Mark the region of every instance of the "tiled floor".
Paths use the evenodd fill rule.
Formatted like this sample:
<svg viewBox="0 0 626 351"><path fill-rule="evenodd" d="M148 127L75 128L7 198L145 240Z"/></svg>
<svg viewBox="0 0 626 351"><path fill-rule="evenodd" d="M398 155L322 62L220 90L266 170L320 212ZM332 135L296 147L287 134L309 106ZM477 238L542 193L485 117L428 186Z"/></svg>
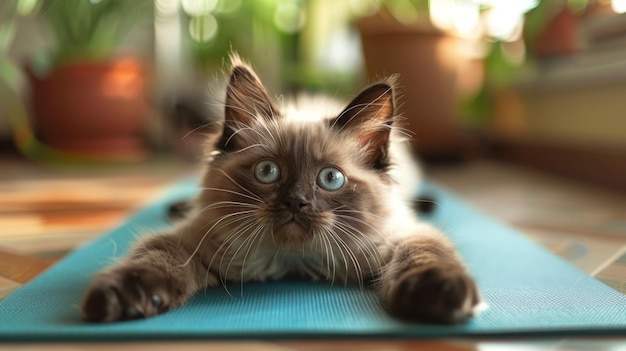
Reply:
<svg viewBox="0 0 626 351"><path fill-rule="evenodd" d="M145 164L108 167L64 168L51 169L16 161L0 160L0 288L0 299L30 280L69 251L102 233L124 219L126 215L154 197L169 183L194 171L196 167L167 160L153 161ZM461 166L441 167L429 170L429 176L484 212L516 228L580 268L620 291L626 292L626 201L624 196L576 182L520 167L489 161L477 161ZM509 340L504 344L498 341L436 341L312 342L240 343L178 343L172 348L195 350L209 346L227 349L284 350L344 349L348 344L350 348L398 350L417 347L432 347L442 350L498 350L515 344ZM583 349L590 345L604 349L620 345L612 340L558 341L543 340L515 345L531 350ZM169 349L166 343L122 345L120 349ZM72 344L73 349L98 350L102 345ZM0 349L38 349L31 345L0 345ZM54 350L68 347L62 344L47 346Z"/></svg>
<svg viewBox="0 0 626 351"><path fill-rule="evenodd" d="M131 212L152 199L168 184L176 179L192 172L196 166L160 160L142 165L119 165L112 167L100 167L45 168L26 163L5 160L1 162L0 185L0 299L21 285L33 278L48 266L64 256L69 251L111 228L121 221Z"/></svg>
<svg viewBox="0 0 626 351"><path fill-rule="evenodd" d="M512 226L591 275L625 293L626 273L626 195L613 192L575 181L533 170L494 162L477 162L468 164L460 168L439 168L429 172L430 176L453 191L473 205L495 218Z"/></svg>

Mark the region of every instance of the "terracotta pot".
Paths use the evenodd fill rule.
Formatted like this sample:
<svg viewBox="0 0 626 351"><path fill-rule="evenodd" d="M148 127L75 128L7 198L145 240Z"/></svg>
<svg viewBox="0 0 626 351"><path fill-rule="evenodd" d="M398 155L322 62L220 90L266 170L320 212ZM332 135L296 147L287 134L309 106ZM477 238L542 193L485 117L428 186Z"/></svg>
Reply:
<svg viewBox="0 0 626 351"><path fill-rule="evenodd" d="M109 62L89 62L77 63L56 68L43 77L38 76L28 69L31 86L31 97L34 127L39 138L49 146L62 151L101 158L119 160L134 160L143 157L146 153L141 136L147 111L146 80L145 67L135 60L127 58Z"/></svg>
<svg viewBox="0 0 626 351"><path fill-rule="evenodd" d="M538 35L531 48L536 56L548 56L570 54L579 50L580 24L581 17L565 6L555 14L546 24L544 29Z"/></svg>
<svg viewBox="0 0 626 351"><path fill-rule="evenodd" d="M383 12L370 17L360 19L356 24L361 34L362 46L368 77L373 80L396 73L400 74L402 98L399 106L400 112L406 119L408 129L415 134L412 140L414 148L421 156L438 158L439 157L460 156L466 141L466 137L460 125L460 118L458 114L458 102L465 85L477 90L482 80L482 64L478 61L471 63L459 54L459 49L463 44L461 39L442 32L428 24L410 26L400 23L388 14Z"/></svg>

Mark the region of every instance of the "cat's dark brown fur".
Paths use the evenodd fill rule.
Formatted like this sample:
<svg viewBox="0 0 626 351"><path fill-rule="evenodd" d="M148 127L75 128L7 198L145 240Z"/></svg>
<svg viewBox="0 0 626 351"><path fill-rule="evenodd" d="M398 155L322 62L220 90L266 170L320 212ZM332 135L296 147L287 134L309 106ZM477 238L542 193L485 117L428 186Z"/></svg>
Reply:
<svg viewBox="0 0 626 351"><path fill-rule="evenodd" d="M299 102L276 106L253 71L234 56L233 65L226 94L223 132L209 140L207 148L208 165L201 184L201 191L184 222L166 232L145 238L121 261L96 275L88 288L82 306L83 315L88 321L106 322L153 316L179 306L199 290L231 282L265 281L296 275L307 279L372 284L388 311L403 319L447 323L462 322L471 316L480 300L476 286L454 248L439 230L418 220L412 209L410 189L415 189L418 175L394 127L395 111L394 79L379 82L367 88L342 110L326 100L318 100L303 107ZM326 101L331 108L319 113L320 101Z"/></svg>

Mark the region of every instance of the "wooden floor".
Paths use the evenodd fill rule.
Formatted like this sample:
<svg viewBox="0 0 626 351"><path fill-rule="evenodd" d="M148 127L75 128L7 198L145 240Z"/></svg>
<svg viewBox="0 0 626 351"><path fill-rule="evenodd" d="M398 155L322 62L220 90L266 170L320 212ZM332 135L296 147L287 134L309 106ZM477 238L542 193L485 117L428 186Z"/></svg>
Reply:
<svg viewBox="0 0 626 351"><path fill-rule="evenodd" d="M121 221L130 213L148 202L174 180L194 172L195 166L166 159L134 165L75 167L44 167L20 161L0 159L0 299L32 279L68 252L106 231ZM492 161L476 161L460 166L437 167L428 171L429 176L484 212L514 227L580 268L621 292L626 294L626 199L623 195L536 171ZM115 345L118 350L168 349L185 350L215 349L238 350L342 350L347 349L380 350L402 350L420 347L442 350L497 350L512 346L529 350L604 349L617 347L618 341L605 339L585 340L545 340L500 340L364 341L310 341L223 343L208 342L172 343L133 343ZM109 350L112 345L92 344L70 344L73 350ZM38 350L42 345L0 345L0 349ZM67 344L46 344L47 350L60 350L68 348Z"/></svg>

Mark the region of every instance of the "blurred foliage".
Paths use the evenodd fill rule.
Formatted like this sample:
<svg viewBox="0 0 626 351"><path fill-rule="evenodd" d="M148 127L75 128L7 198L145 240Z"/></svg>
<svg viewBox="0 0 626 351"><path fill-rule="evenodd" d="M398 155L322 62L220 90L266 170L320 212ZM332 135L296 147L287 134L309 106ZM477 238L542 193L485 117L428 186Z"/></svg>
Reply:
<svg viewBox="0 0 626 351"><path fill-rule="evenodd" d="M132 28L138 25L150 23L152 19L152 1L147 0L39 0L37 13L45 19L55 42L53 49L45 55L46 60L55 65L59 65L84 60L106 60L113 56L121 43L129 34Z"/></svg>
<svg viewBox="0 0 626 351"><path fill-rule="evenodd" d="M287 55L289 51L289 47L295 44L295 34L282 32L274 26L273 15L277 6L276 1L263 0L259 1L247 0L218 0L213 8L209 7L202 11L194 12L187 10L185 5L186 1L182 1L182 10L185 20L183 26L189 29L183 32L187 35L189 48L195 63L204 71L211 71L216 65L220 65L224 57L227 57L231 50L235 47L239 54L245 57L251 57L264 54L260 52L256 52L259 40L268 41L279 41ZM234 6L227 7L227 3L235 3Z"/></svg>
<svg viewBox="0 0 626 351"><path fill-rule="evenodd" d="M0 1L0 81L10 86L14 86L18 78L19 74L17 67L8 59L8 52L14 39L16 28L16 22L18 10L18 6L17 1Z"/></svg>
<svg viewBox="0 0 626 351"><path fill-rule="evenodd" d="M484 82L477 94L464 101L460 101L460 107L463 115L464 121L471 125L476 126L485 124L489 120L494 105L494 101L498 92L510 86L515 80L520 68L519 64L511 60L510 56L506 54L505 49L506 42L498 41L494 41L487 44L489 47L487 54L483 60L484 78Z"/></svg>
<svg viewBox="0 0 626 351"><path fill-rule="evenodd" d="M421 17L428 17L430 6L430 0L380 0L379 6L384 9L400 22L406 24L410 24L414 23Z"/></svg>
<svg viewBox="0 0 626 351"><path fill-rule="evenodd" d="M222 67L224 59L233 50L246 59L251 61L266 74L276 74L282 90L288 91L303 88L316 90L323 89L336 91L347 82L352 82L355 71L344 74L330 73L326 70L314 70L304 62L310 61L303 57L303 31L316 29L311 27L311 14L318 2L303 0L181 0L181 7L184 18L183 25L186 43L194 63L202 73L209 74ZM341 5L341 1L335 3Z"/></svg>
<svg viewBox="0 0 626 351"><path fill-rule="evenodd" d="M233 48L243 57L255 63L256 67L265 73L276 74L282 91L307 90L317 90L339 95L353 92L355 86L362 83L364 73L351 57L339 58L337 53L329 53L332 49L322 46L320 42L329 42L338 31L356 31L349 22L361 16L371 14L384 7L404 22L413 21L418 14L427 14L429 0L181 0L181 12L184 16L183 31L191 57L201 73L210 73L222 66L224 59ZM330 57L334 55L331 60L345 60L351 64L345 65L320 62L320 56Z"/></svg>
<svg viewBox="0 0 626 351"><path fill-rule="evenodd" d="M495 106L495 100L500 91L507 89L513 85L521 71L521 65L533 65L536 59L532 49L536 39L543 31L548 23L559 10L566 7L577 13L582 13L592 5L598 2L597 0L538 0L536 6L532 7L524 15L523 33L521 39L524 43L525 51L523 59L518 62L506 53L505 42L494 38L486 38L487 47L486 54L483 60L484 76L484 83L476 95L467 99L460 104L465 122L475 126L485 125L492 117Z"/></svg>
<svg viewBox="0 0 626 351"><path fill-rule="evenodd" d="M9 59L8 52L14 40L16 30L18 15L31 11L32 7L24 6L24 3L17 0L8 0L6 1L0 1L0 102L1 113L6 114L14 130L14 141L16 146L26 154L32 150L44 150L45 156L52 156L53 152L48 152L47 148L43 147L35 138L28 119L28 115L18 92L18 84L20 76L20 72L17 66Z"/></svg>

